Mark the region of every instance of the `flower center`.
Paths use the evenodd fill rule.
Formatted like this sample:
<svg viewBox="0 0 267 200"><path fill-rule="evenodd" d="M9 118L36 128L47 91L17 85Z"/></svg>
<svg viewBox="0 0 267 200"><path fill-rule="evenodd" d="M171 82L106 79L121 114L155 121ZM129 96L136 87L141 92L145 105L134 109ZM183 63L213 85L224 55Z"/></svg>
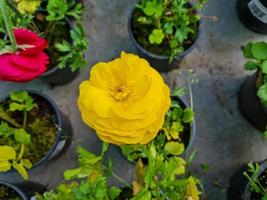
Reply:
<svg viewBox="0 0 267 200"><path fill-rule="evenodd" d="M131 90L128 86L121 83L120 83L116 85L111 87L110 89L110 93L113 98L117 101L121 101L126 99L129 95L131 91Z"/></svg>

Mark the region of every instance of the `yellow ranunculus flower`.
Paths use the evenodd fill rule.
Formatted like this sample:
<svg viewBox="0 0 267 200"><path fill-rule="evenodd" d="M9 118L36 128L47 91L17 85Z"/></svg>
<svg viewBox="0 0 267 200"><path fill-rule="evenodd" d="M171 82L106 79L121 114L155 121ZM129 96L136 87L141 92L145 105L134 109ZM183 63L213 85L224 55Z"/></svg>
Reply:
<svg viewBox="0 0 267 200"><path fill-rule="evenodd" d="M101 62L95 65L92 69L90 75L90 79L81 83L80 88L80 95L78 99L78 105L83 121L95 130L100 139L106 142L117 144L146 144L156 137L157 133L163 124L165 115L169 108L171 103L169 89L158 72L152 68L146 60L142 59L135 55L122 52L121 57L112 61L107 63Z"/></svg>
<svg viewBox="0 0 267 200"><path fill-rule="evenodd" d="M23 14L28 13L34 13L38 8L41 2L41 0L16 0L17 4L17 7L19 11Z"/></svg>

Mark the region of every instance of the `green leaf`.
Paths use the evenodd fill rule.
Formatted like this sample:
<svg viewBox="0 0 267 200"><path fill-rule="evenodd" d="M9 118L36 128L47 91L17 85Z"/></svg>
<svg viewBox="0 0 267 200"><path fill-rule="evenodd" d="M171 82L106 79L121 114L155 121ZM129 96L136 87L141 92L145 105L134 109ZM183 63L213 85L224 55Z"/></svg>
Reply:
<svg viewBox="0 0 267 200"><path fill-rule="evenodd" d="M152 196L150 192L149 190L148 192L148 190L144 188L145 189L143 189L138 193L137 193L135 197L130 200L151 200Z"/></svg>
<svg viewBox="0 0 267 200"><path fill-rule="evenodd" d="M183 121L186 123L191 123L193 121L194 117L194 113L191 108L187 108L184 110Z"/></svg>
<svg viewBox="0 0 267 200"><path fill-rule="evenodd" d="M165 145L164 150L170 154L173 155L181 155L179 154L183 153L184 149L184 144L178 142L170 141L172 142L167 142Z"/></svg>
<svg viewBox="0 0 267 200"><path fill-rule="evenodd" d="M121 193L121 189L118 188L114 186L108 189L108 195L111 200L113 200L117 198L120 194Z"/></svg>
<svg viewBox="0 0 267 200"><path fill-rule="evenodd" d="M267 105L267 84L265 84L261 86L258 90L257 94L258 96L265 105Z"/></svg>
<svg viewBox="0 0 267 200"><path fill-rule="evenodd" d="M64 41L62 42L64 43L57 43L55 46L59 51L64 52L70 52L71 51L71 47L68 42Z"/></svg>
<svg viewBox="0 0 267 200"><path fill-rule="evenodd" d="M252 47L252 43L251 42L249 43L244 47L243 51L243 55L247 58L253 58L252 49L251 51Z"/></svg>
<svg viewBox="0 0 267 200"><path fill-rule="evenodd" d="M81 168L77 168L75 169L69 169L64 172L64 179L66 180L70 180L76 177L77 177L77 175L81 172Z"/></svg>
<svg viewBox="0 0 267 200"><path fill-rule="evenodd" d="M267 43L263 42L258 42L253 44L252 43L252 47L251 50L254 58L258 60L267 60Z"/></svg>
<svg viewBox="0 0 267 200"><path fill-rule="evenodd" d="M30 169L32 168L32 164L30 160L28 159L22 159L22 162L25 168Z"/></svg>
<svg viewBox="0 0 267 200"><path fill-rule="evenodd" d="M266 131L262 134L264 134L265 139L267 139L267 131Z"/></svg>
<svg viewBox="0 0 267 200"><path fill-rule="evenodd" d="M261 69L264 74L267 74L267 60L265 60L261 65Z"/></svg>
<svg viewBox="0 0 267 200"><path fill-rule="evenodd" d="M13 101L21 103L25 102L28 98L30 98L28 93L25 91L14 91L16 92L11 92L10 95L10 99Z"/></svg>
<svg viewBox="0 0 267 200"><path fill-rule="evenodd" d="M10 103L9 108L9 110L13 112L16 111L23 111L25 109L25 105L18 103Z"/></svg>
<svg viewBox="0 0 267 200"><path fill-rule="evenodd" d="M260 66L255 62L250 60L249 62L248 60L246 64L245 62L244 68L247 70L255 70Z"/></svg>
<svg viewBox="0 0 267 200"><path fill-rule="evenodd" d="M154 29L150 35L149 36L149 40L150 44L160 44L162 43L165 36L162 30L163 29Z"/></svg>
<svg viewBox="0 0 267 200"><path fill-rule="evenodd" d="M65 16L68 9L68 5L66 0L49 0L48 2L47 9L46 9L48 12L48 16L46 17L47 21L56 21L64 19Z"/></svg>
<svg viewBox="0 0 267 200"><path fill-rule="evenodd" d="M103 142L103 143L101 154L102 158L107 151L109 147L109 144L105 142Z"/></svg>
<svg viewBox="0 0 267 200"><path fill-rule="evenodd" d="M24 167L23 163L14 163L12 164L13 168L15 168L18 172L23 178L23 179L28 180L28 174L25 168Z"/></svg>
<svg viewBox="0 0 267 200"><path fill-rule="evenodd" d="M150 1L146 3L144 8L142 8L143 12L148 16L150 16L154 15L158 17L162 15L164 11L164 9L160 2L157 2L157 0L154 0Z"/></svg>
<svg viewBox="0 0 267 200"><path fill-rule="evenodd" d="M27 133L24 129L16 129L15 132L15 140L19 143L25 144L29 144L31 141L31 135Z"/></svg>
<svg viewBox="0 0 267 200"><path fill-rule="evenodd" d="M0 146L0 162L3 161L14 160L16 157L16 152L13 147L9 146Z"/></svg>
<svg viewBox="0 0 267 200"><path fill-rule="evenodd" d="M180 97L185 95L185 88L183 87L176 87L172 92L171 96L173 96Z"/></svg>

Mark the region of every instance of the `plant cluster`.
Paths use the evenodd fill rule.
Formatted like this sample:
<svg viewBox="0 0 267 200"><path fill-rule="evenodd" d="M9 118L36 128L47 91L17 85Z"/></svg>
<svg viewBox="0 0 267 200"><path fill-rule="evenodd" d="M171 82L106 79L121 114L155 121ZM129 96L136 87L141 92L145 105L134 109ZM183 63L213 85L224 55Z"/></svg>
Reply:
<svg viewBox="0 0 267 200"><path fill-rule="evenodd" d="M261 196L261 200L267 200L267 190L266 183L264 186L261 182L260 179L261 176L260 171L260 167L258 163L249 162L248 164L248 168L247 172L244 172L244 174L249 181L250 187L251 192L253 192ZM264 178L266 178L265 176Z"/></svg>
<svg viewBox="0 0 267 200"><path fill-rule="evenodd" d="M11 93L10 98L11 102L9 105L9 111L14 112L18 111L23 113L23 124L19 124L12 118L10 116L1 106L0 109L0 119L2 120L0 124L0 135L3 140L10 138L15 141L18 146L9 146L8 144L0 147L0 172L4 172L8 171L12 168L16 169L21 175L25 179L29 178L26 169L31 169L32 165L29 159L24 159L23 157L25 149L25 145L31 143L31 136L26 129L28 112L32 110L36 105L32 99L27 92L23 91L21 92L15 92Z"/></svg>
<svg viewBox="0 0 267 200"><path fill-rule="evenodd" d="M137 9L133 15L132 24L133 31L137 33L135 35L138 42L146 49L156 54L164 55L169 56L170 62L175 58L185 51L197 38L198 32L199 21L201 17L197 12L197 9L202 9L203 5L208 0L199 0L195 5L191 5L188 0L141 0L136 6Z"/></svg>
<svg viewBox="0 0 267 200"><path fill-rule="evenodd" d="M55 191L49 191L41 195L37 195L37 200L82 200L87 199L92 200L96 199L107 200L123 200L127 199L136 200L150 200L154 199L163 200L168 199L183 200L187 199L198 200L200 194L198 189L199 181L191 175L185 173L185 167L186 163L181 157L173 157L167 161L163 157L163 155L157 153L154 144L150 145L148 151L144 152L147 156L149 161L145 167L139 159L136 168L136 181L133 182L132 186L129 185L122 179L112 171L112 163L110 159L107 168L103 163L103 157L108 148L108 144L104 143L102 149L101 155L97 156L81 147L78 148L79 160L79 167L74 169L67 170L64 174L65 180L71 180L71 182L59 185ZM124 183L127 188L131 188L132 194L125 198L121 197L124 189L108 185L107 177L112 176Z"/></svg>

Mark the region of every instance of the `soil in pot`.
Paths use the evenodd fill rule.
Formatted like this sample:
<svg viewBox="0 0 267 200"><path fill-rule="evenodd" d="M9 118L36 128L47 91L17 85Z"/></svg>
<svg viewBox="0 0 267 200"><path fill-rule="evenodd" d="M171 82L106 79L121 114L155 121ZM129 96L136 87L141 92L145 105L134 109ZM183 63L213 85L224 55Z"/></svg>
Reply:
<svg viewBox="0 0 267 200"><path fill-rule="evenodd" d="M4 185L0 185L0 199L3 200L21 200L21 199L17 193L16 191L15 191L11 188Z"/></svg>
<svg viewBox="0 0 267 200"><path fill-rule="evenodd" d="M141 10L137 9L135 9L132 16L132 20L131 25L133 34L136 40L142 47L148 51L157 55L168 56L172 55L171 54L171 49L169 43L171 39L171 35L170 38L165 38L161 44L159 45L150 44L148 39L150 34L155 28L154 26L145 25L138 22L138 18L143 15ZM198 24L193 24L191 25L192 27L191 28L195 30L193 35L192 33L191 33L186 41L184 41L183 45L184 51L188 49L195 41L197 37L198 33ZM189 5L188 3L188 7L192 7ZM194 10L191 12L195 12Z"/></svg>
<svg viewBox="0 0 267 200"><path fill-rule="evenodd" d="M70 29L71 29L69 25L65 19L63 20L50 22L46 20L46 12L37 12L36 17L35 16L34 21L39 30L47 41L48 43L48 48L44 51L48 54L50 63L49 63L47 71L52 69L58 66L58 60L61 56L65 56L64 55L61 51L60 53L55 46L56 43L62 43L62 41L70 41Z"/></svg>
<svg viewBox="0 0 267 200"><path fill-rule="evenodd" d="M39 96L30 94L34 101L38 106L28 113L27 121L26 130L31 136L31 143L26 145L25 144L25 149L23 159L29 159L33 165L42 159L46 155L53 145L55 143L57 131L56 118L53 110L50 104L43 98ZM14 119L15 119L18 124L23 124L23 113L19 112L11 112L8 110L11 99L7 98L9 99L4 100L0 105L4 110L7 113ZM0 135L0 145L8 145L13 147L18 153L20 148L20 144L17 144L15 140L10 137L6 138Z"/></svg>

